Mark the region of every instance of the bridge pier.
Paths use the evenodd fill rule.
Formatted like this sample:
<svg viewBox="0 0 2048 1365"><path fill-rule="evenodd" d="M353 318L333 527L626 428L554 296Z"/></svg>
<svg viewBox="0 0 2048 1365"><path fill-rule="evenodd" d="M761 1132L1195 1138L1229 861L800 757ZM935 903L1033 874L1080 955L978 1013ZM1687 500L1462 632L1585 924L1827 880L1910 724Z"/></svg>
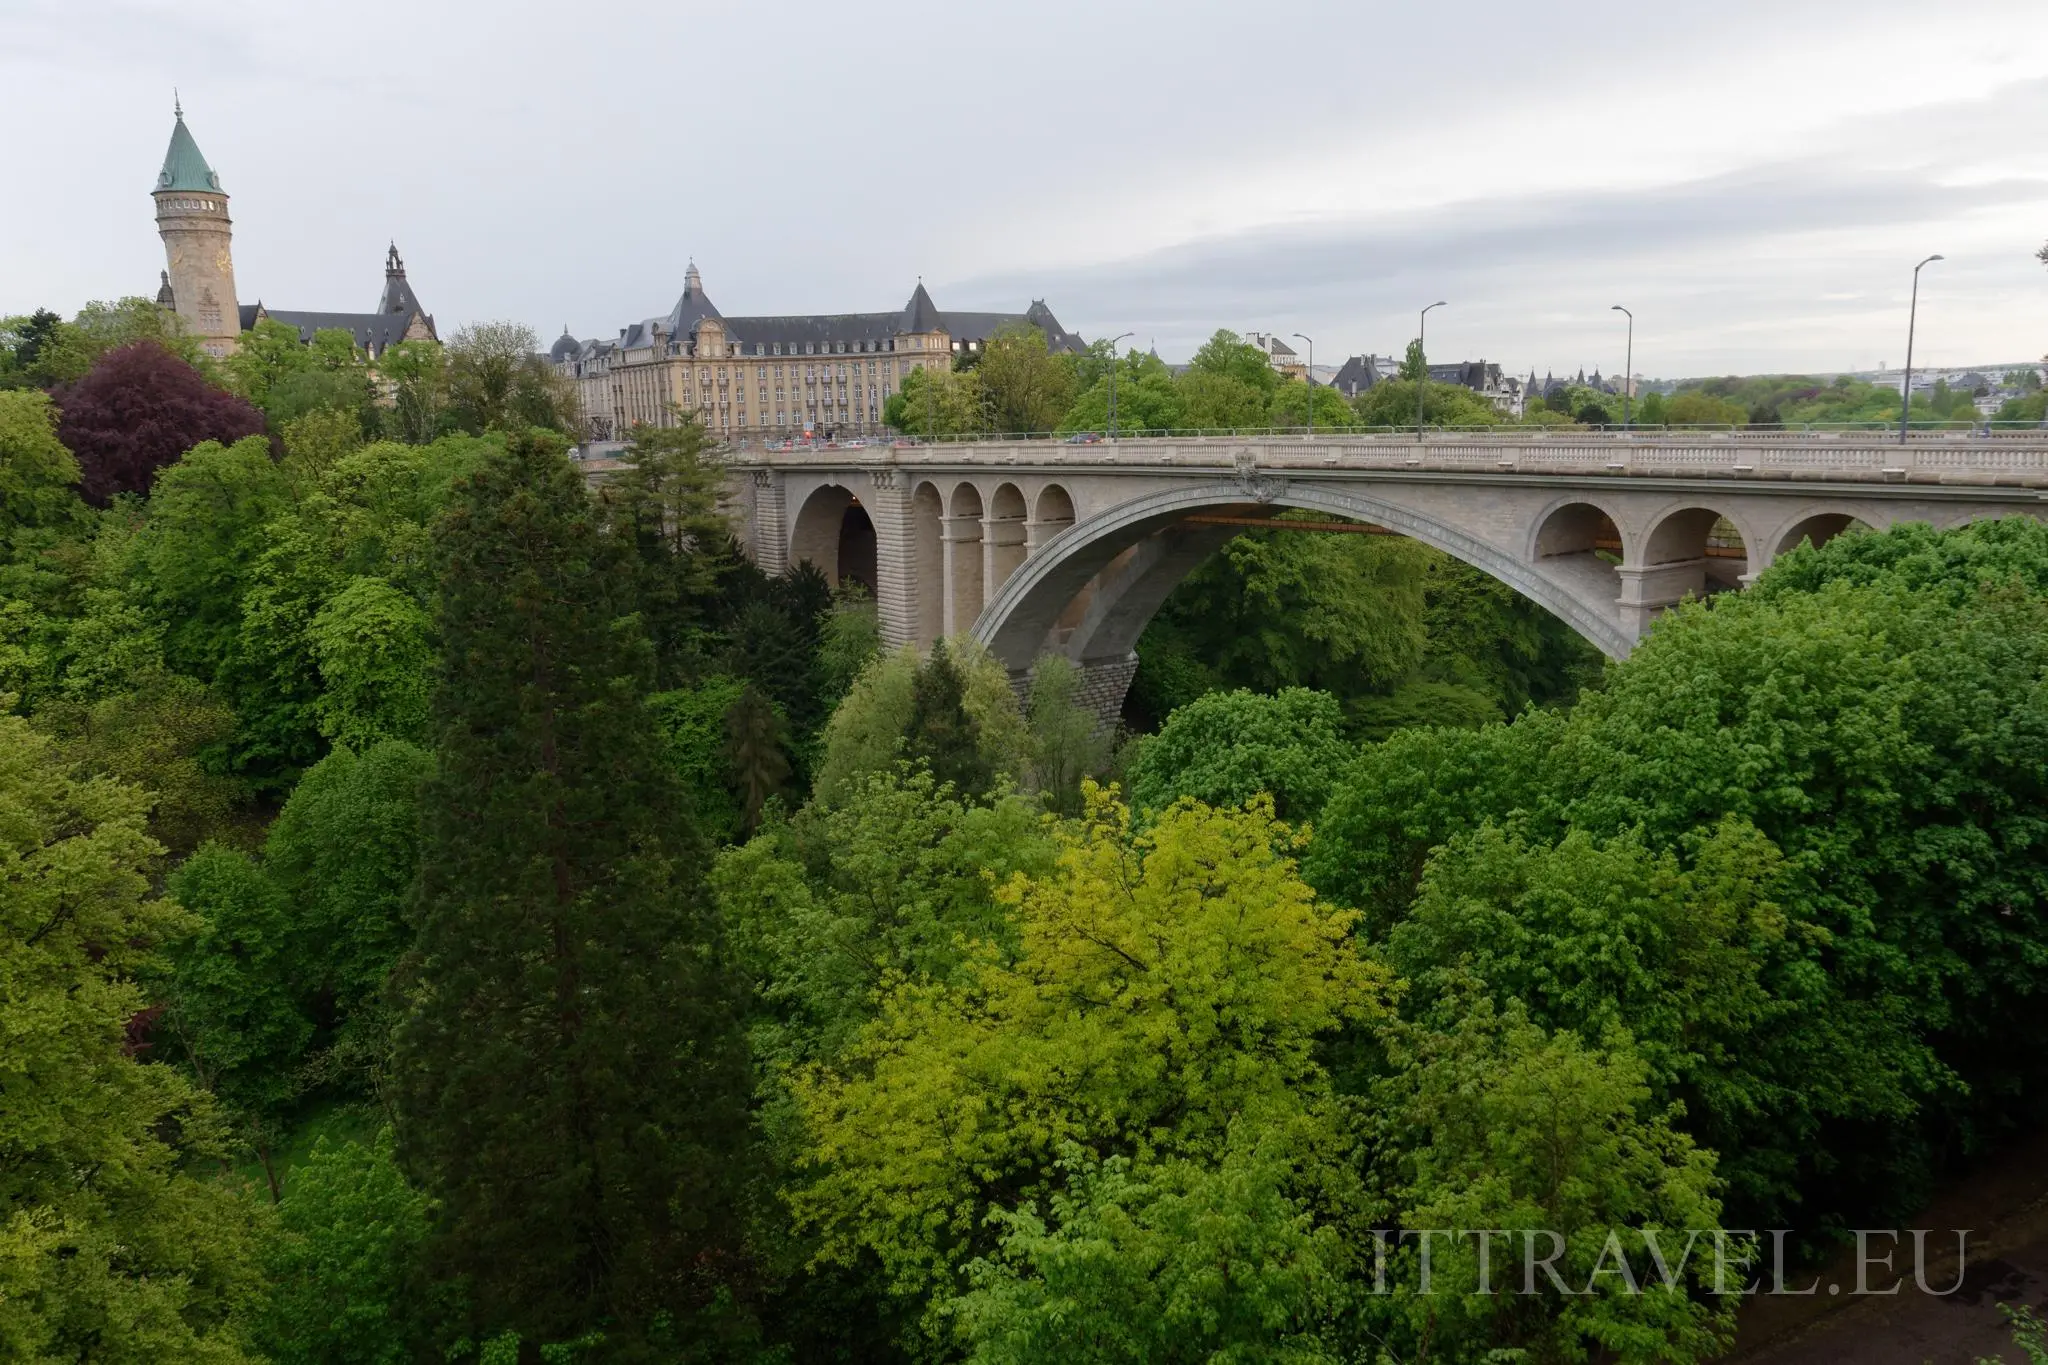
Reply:
<svg viewBox="0 0 2048 1365"><path fill-rule="evenodd" d="M1617 601L1626 627L1638 638L1662 611L1690 596L1703 597L1707 591L1706 560L1700 558L1654 565L1623 565L1614 570L1621 586Z"/></svg>

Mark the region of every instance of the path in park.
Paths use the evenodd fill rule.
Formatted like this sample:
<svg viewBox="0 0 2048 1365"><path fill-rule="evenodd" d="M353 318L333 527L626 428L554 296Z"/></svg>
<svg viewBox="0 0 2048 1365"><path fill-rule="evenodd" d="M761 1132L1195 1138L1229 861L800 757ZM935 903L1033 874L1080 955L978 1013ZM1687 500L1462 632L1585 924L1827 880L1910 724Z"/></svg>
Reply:
<svg viewBox="0 0 2048 1365"><path fill-rule="evenodd" d="M2004 1324L2001 1304L2028 1305L2048 1317L2048 1129L1998 1155L1979 1171L1947 1188L1913 1224L1939 1230L1971 1228L1969 1260L1960 1291L1942 1298L1919 1293L1912 1280L1910 1241L1896 1260L1904 1281L1899 1295L1850 1298L1827 1296L1828 1284L1855 1284L1854 1252L1850 1250L1819 1271L1820 1292L1813 1297L1754 1299L1744 1307L1736 1349L1727 1365L1969 1365L1982 1357L2026 1365ZM1954 1237L1944 1231L1930 1235L1927 1282L1939 1289L1955 1282ZM1810 1283L1812 1278L1788 1277L1792 1284Z"/></svg>

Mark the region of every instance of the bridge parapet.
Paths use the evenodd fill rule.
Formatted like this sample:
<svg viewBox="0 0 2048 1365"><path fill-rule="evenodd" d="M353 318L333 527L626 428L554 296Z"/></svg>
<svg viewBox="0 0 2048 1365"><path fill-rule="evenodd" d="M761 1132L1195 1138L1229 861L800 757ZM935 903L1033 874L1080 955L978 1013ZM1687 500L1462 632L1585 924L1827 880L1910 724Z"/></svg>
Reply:
<svg viewBox="0 0 2048 1365"><path fill-rule="evenodd" d="M1619 477L1688 477L2048 487L2048 430L2023 435L1930 434L1898 444L1867 433L1555 434L1519 428L1515 435L1451 433L1418 442L1411 436L1145 438L1093 443L1034 441L874 445L862 448L735 451L735 465L776 469L934 468L1123 471L1259 469Z"/></svg>

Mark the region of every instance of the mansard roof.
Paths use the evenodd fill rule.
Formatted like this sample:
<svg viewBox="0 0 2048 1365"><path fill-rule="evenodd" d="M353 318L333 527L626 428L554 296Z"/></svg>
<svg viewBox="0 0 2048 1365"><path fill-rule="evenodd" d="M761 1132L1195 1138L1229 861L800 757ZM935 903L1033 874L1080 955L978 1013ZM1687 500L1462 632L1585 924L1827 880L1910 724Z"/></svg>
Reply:
<svg viewBox="0 0 2048 1365"><path fill-rule="evenodd" d="M1054 353L1085 349L1082 339L1064 329L1041 299L1021 314L986 312L949 312L938 310L920 281L904 308L885 312L814 315L724 316L707 297L694 263L688 272L684 292L666 317L644 319L622 329L614 345L622 351L656 346L658 336L673 341L694 339L703 321L717 320L731 345L749 354L774 354L777 347L790 354L824 354L835 345L845 343L870 350L887 349L887 343L905 334L943 332L954 340L978 345L1003 328L1028 325L1040 329Z"/></svg>
<svg viewBox="0 0 2048 1365"><path fill-rule="evenodd" d="M252 326L255 320L268 319L294 327L298 330L301 342L310 344L317 332L336 329L349 332L359 347L376 354L404 340L416 316L424 318L429 334L433 334L432 319L421 314L351 313L268 309L260 303L244 306L245 326Z"/></svg>
<svg viewBox="0 0 2048 1365"><path fill-rule="evenodd" d="M155 187L156 191L207 191L223 193L219 178L208 164L184 122L181 109L177 113L166 156Z"/></svg>
<svg viewBox="0 0 2048 1365"><path fill-rule="evenodd" d="M318 331L336 329L349 332L358 346L376 355L404 340L416 321L422 325L428 337L438 339L434 318L423 310L405 278L404 265L393 244L387 255L385 287L376 312L363 313L270 309L260 301L239 305L239 329L249 332L259 320L272 320L297 328L302 343L310 343Z"/></svg>

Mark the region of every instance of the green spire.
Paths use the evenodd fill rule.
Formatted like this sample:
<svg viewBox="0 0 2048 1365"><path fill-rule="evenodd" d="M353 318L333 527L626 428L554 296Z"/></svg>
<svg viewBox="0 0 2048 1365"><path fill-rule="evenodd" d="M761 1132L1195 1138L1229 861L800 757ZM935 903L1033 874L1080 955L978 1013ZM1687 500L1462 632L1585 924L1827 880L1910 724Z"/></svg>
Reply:
<svg viewBox="0 0 2048 1365"><path fill-rule="evenodd" d="M176 120L164 162L155 187L159 190L191 190L221 192L219 178L207 163L184 122L181 105L176 108Z"/></svg>

